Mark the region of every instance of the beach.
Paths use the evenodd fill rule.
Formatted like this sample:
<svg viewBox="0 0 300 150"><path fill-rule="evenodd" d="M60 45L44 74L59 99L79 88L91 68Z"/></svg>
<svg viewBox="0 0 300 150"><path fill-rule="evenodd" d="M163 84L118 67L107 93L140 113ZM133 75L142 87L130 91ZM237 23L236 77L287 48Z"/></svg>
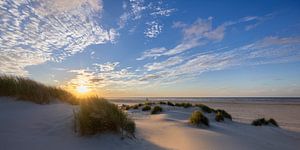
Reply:
<svg viewBox="0 0 300 150"><path fill-rule="evenodd" d="M179 108L171 106L161 105L163 112L159 114L153 115L140 109L134 109L128 110L129 116L133 118L136 123L136 129L135 138L126 138L122 139L120 135L111 133L85 137L79 136L73 130L74 120L73 111L79 107L59 102L46 105L39 105L28 102L16 101L13 98L1 97L0 102L0 149L7 150L22 149L26 150L45 149L76 149L74 150L89 149L93 150L100 149L141 149L154 150L158 149L195 150L199 149L228 150L234 149L245 150L279 150L283 149L290 150L295 150L299 148L300 135L297 117L292 115L298 111L298 106L291 105L283 106L277 104L269 106L253 104L238 104L208 103L209 106L223 109L232 114L233 121L227 119L223 122L215 122L213 113L204 113L210 120L210 127L202 126L196 127L188 123L188 119L191 113L198 109L193 107L189 108ZM249 121L257 117L274 117L282 128L278 128L271 126L254 126L250 125Z"/></svg>

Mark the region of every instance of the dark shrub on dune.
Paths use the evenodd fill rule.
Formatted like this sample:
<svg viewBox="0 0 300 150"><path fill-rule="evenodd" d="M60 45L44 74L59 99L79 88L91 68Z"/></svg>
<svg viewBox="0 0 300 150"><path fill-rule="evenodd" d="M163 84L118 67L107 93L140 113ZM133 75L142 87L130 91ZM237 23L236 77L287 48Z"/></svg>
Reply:
<svg viewBox="0 0 300 150"><path fill-rule="evenodd" d="M133 105L132 108L134 109L138 109L139 107L139 105L137 104L135 105Z"/></svg>
<svg viewBox="0 0 300 150"><path fill-rule="evenodd" d="M152 109L151 114L157 114L163 111L162 107L158 106L156 106Z"/></svg>
<svg viewBox="0 0 300 150"><path fill-rule="evenodd" d="M142 110L143 111L147 111L151 110L151 106L147 105L143 107Z"/></svg>
<svg viewBox="0 0 300 150"><path fill-rule="evenodd" d="M257 126L267 125L269 123L264 119L266 118L259 118L261 119L257 119L252 122L252 125Z"/></svg>
<svg viewBox="0 0 300 150"><path fill-rule="evenodd" d="M271 117L268 121L269 123L277 127L279 127L278 123L272 118Z"/></svg>
<svg viewBox="0 0 300 150"><path fill-rule="evenodd" d="M270 118L272 119L267 120L264 118L260 118L255 120L252 122L252 125L257 126L269 125L269 124L273 125L277 127L279 127L277 123L274 119Z"/></svg>
<svg viewBox="0 0 300 150"><path fill-rule="evenodd" d="M133 135L135 130L135 124L123 111L119 109L117 105L111 103L104 99L96 97L92 97L86 99L80 103L80 107L79 112L75 113L75 122L78 131L79 131L80 135L94 135L99 133L108 132L118 132L123 134L125 133L129 135Z"/></svg>
<svg viewBox="0 0 300 150"><path fill-rule="evenodd" d="M193 106L192 105L191 103L175 103L175 106L180 107L188 108Z"/></svg>
<svg viewBox="0 0 300 150"><path fill-rule="evenodd" d="M207 113L211 113L213 110L213 109L203 104L197 104L194 106L201 108L203 112Z"/></svg>
<svg viewBox="0 0 300 150"><path fill-rule="evenodd" d="M175 106L172 102L168 101L167 104L167 105L171 106Z"/></svg>
<svg viewBox="0 0 300 150"><path fill-rule="evenodd" d="M78 99L77 99L70 93L64 90L63 89L45 85L29 79L21 77L1 75L0 78L0 96L6 96L15 97L19 99L20 100L24 100L33 102L39 104L47 104L56 99L59 100L67 102L73 104L78 104Z"/></svg>
<svg viewBox="0 0 300 150"><path fill-rule="evenodd" d="M129 110L131 107L129 105L123 104L121 106L122 111L123 110Z"/></svg>
<svg viewBox="0 0 300 150"><path fill-rule="evenodd" d="M218 112L217 111L215 118L216 121L219 122L224 121L224 117L222 113Z"/></svg>
<svg viewBox="0 0 300 150"><path fill-rule="evenodd" d="M223 117L228 119L232 120L232 116L224 110L218 109L214 112L219 113L221 113Z"/></svg>
<svg viewBox="0 0 300 150"><path fill-rule="evenodd" d="M159 104L164 105L168 104L167 103L163 101L160 101Z"/></svg>
<svg viewBox="0 0 300 150"><path fill-rule="evenodd" d="M205 124L203 125L209 126L209 121L207 117L205 116L204 115L201 111L194 111L191 116L190 115L189 121L191 124L199 126L201 124Z"/></svg>

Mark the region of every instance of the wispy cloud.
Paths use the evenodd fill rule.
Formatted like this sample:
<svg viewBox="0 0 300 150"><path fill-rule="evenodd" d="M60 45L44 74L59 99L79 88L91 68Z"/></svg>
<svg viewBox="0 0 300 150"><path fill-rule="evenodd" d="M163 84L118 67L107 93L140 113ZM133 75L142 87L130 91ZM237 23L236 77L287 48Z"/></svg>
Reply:
<svg viewBox="0 0 300 150"><path fill-rule="evenodd" d="M162 30L163 26L158 23L158 22L153 21L151 22L146 23L148 27L147 28L145 32L144 33L147 37L151 38L155 38L159 35Z"/></svg>
<svg viewBox="0 0 300 150"><path fill-rule="evenodd" d="M148 71L158 70L165 69L165 68L173 66L178 64L182 62L183 62L183 58L178 56L174 56L176 57L171 57L164 61L160 62L149 63L144 66L145 67L146 67Z"/></svg>
<svg viewBox="0 0 300 150"><path fill-rule="evenodd" d="M273 17L274 14L271 13L266 15L262 17L254 16L247 16L239 19L235 21L227 21L215 27L213 25L213 17L209 17L206 19L198 18L194 23L190 25L179 21L178 22L174 22L173 27L174 28L180 28L183 35L181 42L174 47L169 49L159 48L155 48L148 50L146 50L143 54L138 60L142 60L147 58L163 56L170 56L182 53L186 51L200 46L205 45L211 42L217 42L223 40L225 33L226 29L231 26L242 23L250 22L254 22L254 24L246 25L244 29L249 30L257 26L266 20ZM154 52L152 51L157 49L164 49L164 51L152 53Z"/></svg>
<svg viewBox="0 0 300 150"><path fill-rule="evenodd" d="M185 62L175 66L171 67L166 67L162 70L155 73L160 74L165 74L162 77L166 78L166 80L184 78L196 76L204 72L217 70L221 70L235 66L246 66L253 65L272 64L290 62L296 61L300 61L300 37L273 37L271 36L257 41L253 43L242 46L228 51L214 52L207 53L203 54L199 54L195 56L193 56L194 58L185 59Z"/></svg>
<svg viewBox="0 0 300 150"><path fill-rule="evenodd" d="M120 29L124 28L128 23L128 22L135 23L143 18L147 18L147 21L142 23L142 25L146 25L144 33L147 38L154 38L158 36L158 34L160 34L162 30L163 24L159 22L159 19L170 16L175 10L174 8L169 8L165 5L165 1L162 0L150 2L142 0L128 0L130 1L125 1L123 4L124 13L120 16L118 24Z"/></svg>
<svg viewBox="0 0 300 150"><path fill-rule="evenodd" d="M1 16L0 21L0 39L1 43L0 47L1 71L3 73L9 73L22 75L26 75L29 73L24 69L28 66L40 64L49 61L61 61L67 57L83 51L88 46L92 44L100 44L112 41L114 41L117 34L114 29L104 29L93 17L97 14L101 14L102 8L102 2L97 0L78 0L70 2L65 0L53 0L47 1L41 0L39 1L3 1L0 4L0 12Z"/></svg>

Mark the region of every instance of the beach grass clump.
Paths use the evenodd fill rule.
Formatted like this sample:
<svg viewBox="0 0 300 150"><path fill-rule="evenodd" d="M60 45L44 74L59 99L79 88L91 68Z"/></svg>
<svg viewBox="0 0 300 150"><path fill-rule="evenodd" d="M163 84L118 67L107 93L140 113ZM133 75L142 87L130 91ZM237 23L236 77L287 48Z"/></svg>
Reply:
<svg viewBox="0 0 300 150"><path fill-rule="evenodd" d="M169 101L168 100L167 105L171 106L175 106L175 104Z"/></svg>
<svg viewBox="0 0 300 150"><path fill-rule="evenodd" d="M158 106L157 106L153 107L153 109L151 110L151 114L157 114L163 111L162 107Z"/></svg>
<svg viewBox="0 0 300 150"><path fill-rule="evenodd" d="M143 107L142 110L143 111L147 111L151 110L151 106L147 105Z"/></svg>
<svg viewBox="0 0 300 150"><path fill-rule="evenodd" d="M136 104L130 107L133 109L139 109L139 105L138 104Z"/></svg>
<svg viewBox="0 0 300 150"><path fill-rule="evenodd" d="M207 125L205 126L209 126L209 121L207 117L200 111L194 111L190 117L189 120L190 123L194 125L198 126L202 124Z"/></svg>
<svg viewBox="0 0 300 150"><path fill-rule="evenodd" d="M192 105L191 103L175 103L175 106L180 107L188 108L193 106Z"/></svg>
<svg viewBox="0 0 300 150"><path fill-rule="evenodd" d="M131 109L131 106L130 105L122 104L121 107L122 110L127 110Z"/></svg>
<svg viewBox="0 0 300 150"><path fill-rule="evenodd" d="M224 121L224 117L222 113L221 112L217 112L215 118L216 121L219 122Z"/></svg>
<svg viewBox="0 0 300 150"><path fill-rule="evenodd" d="M160 101L159 104L164 105L168 104L167 103L163 101Z"/></svg>
<svg viewBox="0 0 300 150"><path fill-rule="evenodd" d="M58 100L70 103L71 104L78 104L79 101L70 93L60 88L45 85L32 80L27 78L15 76L0 75L0 96L6 96L15 97L20 100L30 101L39 104L47 104L51 102L51 101Z"/></svg>
<svg viewBox="0 0 300 150"><path fill-rule="evenodd" d="M102 98L96 97L89 97L91 98L87 98L80 103L80 107L78 112L75 113L75 123L80 135L84 136L89 135L94 135L99 133L110 132L122 133L123 136L124 134L128 135L134 135L135 129L135 123L128 117L126 113L119 109L117 105L113 104Z"/></svg>
<svg viewBox="0 0 300 150"><path fill-rule="evenodd" d="M228 119L232 120L232 116L224 110L220 109L215 110L216 113L221 113L223 117Z"/></svg>
<svg viewBox="0 0 300 150"><path fill-rule="evenodd" d="M201 108L203 112L208 113L210 113L214 111L215 110L211 108L206 105L202 104L195 104L195 106Z"/></svg>
<svg viewBox="0 0 300 150"><path fill-rule="evenodd" d="M274 126L279 127L277 122L272 118L271 118L268 120L267 120L264 118L258 118L260 119L255 119L251 124L255 126L259 126L268 125L270 124Z"/></svg>
<svg viewBox="0 0 300 150"><path fill-rule="evenodd" d="M278 123L272 118L271 117L268 121L268 123L273 125L277 127L279 127Z"/></svg>

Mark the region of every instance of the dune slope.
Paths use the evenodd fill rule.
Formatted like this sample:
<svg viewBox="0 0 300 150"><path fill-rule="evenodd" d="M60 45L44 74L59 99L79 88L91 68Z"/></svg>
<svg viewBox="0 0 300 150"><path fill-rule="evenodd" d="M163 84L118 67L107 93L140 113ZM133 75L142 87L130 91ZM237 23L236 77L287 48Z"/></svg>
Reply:
<svg viewBox="0 0 300 150"><path fill-rule="evenodd" d="M39 105L21 101L15 101L9 98L0 97L0 150L16 150L20 149L27 150L36 150L41 149L45 150L60 149L84 150L113 149L145 149L149 150L166 149L194 150L199 149L216 149L229 150L236 149L243 150L254 149L261 150L276 149L295 150L299 148L300 134L273 127L254 127L250 125L226 120L222 123L213 122L213 114L205 114L211 119L211 126L208 128L204 127L200 128L193 127L186 122L190 114L195 108L183 109L185 108L172 108L165 105L163 114L153 115L149 115L149 112L143 112L140 110L133 110L129 112L134 118L137 124L136 139L126 139L122 140L121 136L109 133L102 135L87 137L81 137L75 134L73 130L73 110L77 107L62 103L55 103L47 105Z"/></svg>

